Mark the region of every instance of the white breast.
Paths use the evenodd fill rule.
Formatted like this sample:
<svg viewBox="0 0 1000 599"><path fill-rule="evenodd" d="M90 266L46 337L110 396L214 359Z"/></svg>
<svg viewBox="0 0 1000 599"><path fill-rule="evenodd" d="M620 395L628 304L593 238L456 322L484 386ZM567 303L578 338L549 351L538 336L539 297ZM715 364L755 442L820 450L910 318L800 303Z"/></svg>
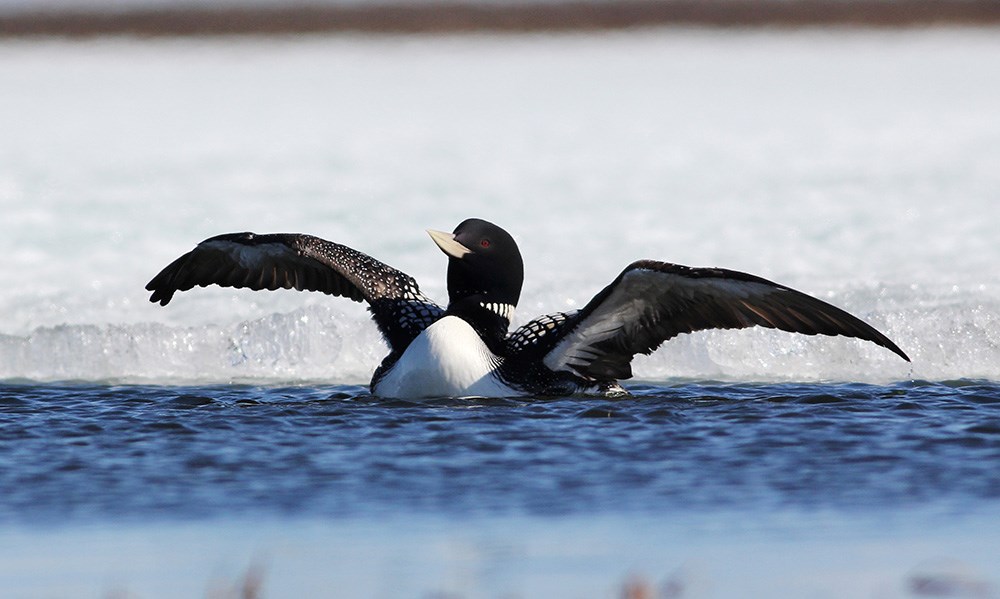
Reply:
<svg viewBox="0 0 1000 599"><path fill-rule="evenodd" d="M439 397L505 397L520 395L517 391L501 383L492 373L499 363L499 358L492 353L469 324L456 316L446 316L433 324L421 333L407 348L395 365L385 374L372 391L376 396L400 398Z"/></svg>

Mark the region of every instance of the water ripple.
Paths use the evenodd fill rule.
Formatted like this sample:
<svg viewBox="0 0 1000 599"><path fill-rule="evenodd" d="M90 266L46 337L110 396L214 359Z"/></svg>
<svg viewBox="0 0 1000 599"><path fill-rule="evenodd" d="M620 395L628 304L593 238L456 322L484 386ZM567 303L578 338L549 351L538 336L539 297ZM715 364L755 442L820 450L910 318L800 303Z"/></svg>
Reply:
<svg viewBox="0 0 1000 599"><path fill-rule="evenodd" d="M1000 386L984 381L911 382L887 386L844 384L736 384L679 382L671 385L638 385L633 398L495 399L379 400L357 386L270 387L230 386L191 387L9 384L0 386L0 518L8 520L193 517L240 513L339 515L407 511L479 514L574 514L621 510L643 512L792 506L809 508L874 509L905 505L967 506L1000 498Z"/></svg>

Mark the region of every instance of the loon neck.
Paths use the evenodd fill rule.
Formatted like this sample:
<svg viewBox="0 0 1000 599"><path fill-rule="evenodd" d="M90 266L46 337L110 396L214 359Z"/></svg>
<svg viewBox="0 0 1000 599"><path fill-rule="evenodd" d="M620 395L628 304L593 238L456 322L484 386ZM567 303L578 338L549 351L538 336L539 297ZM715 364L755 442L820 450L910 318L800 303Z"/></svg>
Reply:
<svg viewBox="0 0 1000 599"><path fill-rule="evenodd" d="M465 297L451 302L447 308L446 315L456 316L466 321L477 333L492 352L497 355L501 355L503 351L505 340L515 307L510 304L488 300L485 296L478 295Z"/></svg>

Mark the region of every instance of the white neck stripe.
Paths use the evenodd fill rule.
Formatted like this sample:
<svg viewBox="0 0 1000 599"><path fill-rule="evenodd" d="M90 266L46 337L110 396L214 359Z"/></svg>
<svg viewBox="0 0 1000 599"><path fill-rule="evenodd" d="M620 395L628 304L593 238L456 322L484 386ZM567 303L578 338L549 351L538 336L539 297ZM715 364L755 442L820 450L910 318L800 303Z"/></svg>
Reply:
<svg viewBox="0 0 1000 599"><path fill-rule="evenodd" d="M481 302L480 306L486 309L511 322L514 311L514 306L510 304L490 302Z"/></svg>

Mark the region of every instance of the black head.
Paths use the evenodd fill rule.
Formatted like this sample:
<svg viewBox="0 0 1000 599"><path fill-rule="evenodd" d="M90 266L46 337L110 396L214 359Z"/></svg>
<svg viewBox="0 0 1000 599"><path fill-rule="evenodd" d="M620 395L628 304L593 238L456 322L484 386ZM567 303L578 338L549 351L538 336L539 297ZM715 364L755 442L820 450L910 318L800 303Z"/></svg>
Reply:
<svg viewBox="0 0 1000 599"><path fill-rule="evenodd" d="M516 242L505 230L489 222L479 219L467 219L457 226L453 234L436 231L428 231L434 241L449 257L448 276L447 280L450 304L454 305L470 298L481 303L515 306L519 299L523 281L523 261Z"/></svg>

